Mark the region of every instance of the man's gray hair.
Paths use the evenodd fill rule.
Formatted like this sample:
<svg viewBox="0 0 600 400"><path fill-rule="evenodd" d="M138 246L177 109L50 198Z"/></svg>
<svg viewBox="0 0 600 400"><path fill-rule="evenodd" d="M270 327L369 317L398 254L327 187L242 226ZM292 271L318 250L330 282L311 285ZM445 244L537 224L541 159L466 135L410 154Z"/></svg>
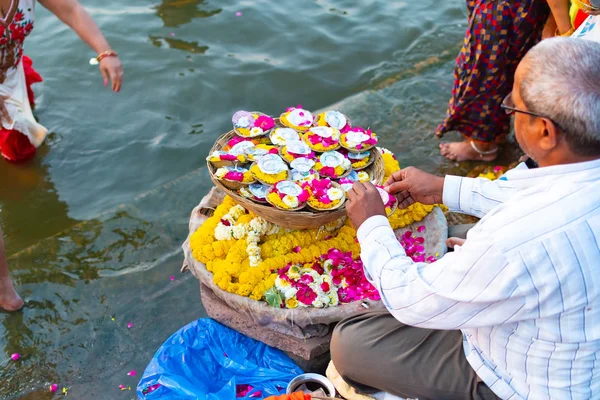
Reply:
<svg viewBox="0 0 600 400"><path fill-rule="evenodd" d="M551 38L543 41L532 48L523 59L525 66L521 81L520 94L528 110L548 117L563 130L568 144L572 151L580 155L591 156L600 155L600 43L576 38Z"/></svg>

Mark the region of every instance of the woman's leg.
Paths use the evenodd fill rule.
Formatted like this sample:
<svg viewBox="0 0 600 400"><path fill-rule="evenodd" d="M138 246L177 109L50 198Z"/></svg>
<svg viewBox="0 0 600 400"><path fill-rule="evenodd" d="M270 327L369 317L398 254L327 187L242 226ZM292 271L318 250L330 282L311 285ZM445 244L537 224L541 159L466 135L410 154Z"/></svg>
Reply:
<svg viewBox="0 0 600 400"><path fill-rule="evenodd" d="M15 290L9 275L7 261L6 261L4 241L2 230L0 226L0 308L1 308L7 311L18 311L23 307L24 303L22 299Z"/></svg>
<svg viewBox="0 0 600 400"><path fill-rule="evenodd" d="M468 0L469 16L469 24L461 52L457 58L454 72L455 82L445 121L438 127L436 134L440 137L447 131L458 131L465 137L465 141L461 142L440 144L441 154L450 159L458 161L470 160L493 161L497 156L496 143L510 132L510 118L500 107L504 98L512 89L514 73L518 64L527 51L540 40L542 31L548 15L548 8L544 1L534 0L517 0L509 2L484 0Z"/></svg>
<svg viewBox="0 0 600 400"><path fill-rule="evenodd" d="M401 323L386 311L375 311L345 319L338 324L334 331L331 344L332 361L340 375L346 382L362 392L369 393L384 391L404 398L461 400L482 399L499 399L479 378L470 366L464 354L462 343L463 339L460 331L442 331L416 328Z"/></svg>

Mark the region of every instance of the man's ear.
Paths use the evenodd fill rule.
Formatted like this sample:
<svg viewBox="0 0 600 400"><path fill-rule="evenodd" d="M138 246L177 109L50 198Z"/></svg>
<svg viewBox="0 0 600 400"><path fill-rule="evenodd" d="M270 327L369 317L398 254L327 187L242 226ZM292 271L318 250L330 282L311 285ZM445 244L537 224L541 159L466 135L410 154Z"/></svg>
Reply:
<svg viewBox="0 0 600 400"><path fill-rule="evenodd" d="M543 128L539 136L539 148L545 151L550 151L554 149L559 143L559 131L555 124L550 120L546 118L541 118Z"/></svg>

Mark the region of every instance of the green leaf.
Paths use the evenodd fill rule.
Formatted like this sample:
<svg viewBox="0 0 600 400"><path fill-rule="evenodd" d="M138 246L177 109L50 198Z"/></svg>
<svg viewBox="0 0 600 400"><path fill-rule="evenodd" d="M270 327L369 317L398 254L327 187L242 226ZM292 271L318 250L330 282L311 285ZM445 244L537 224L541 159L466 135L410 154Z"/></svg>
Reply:
<svg viewBox="0 0 600 400"><path fill-rule="evenodd" d="M283 301L281 293L274 287L271 288L265 292L265 299L268 304L275 308L280 308L281 305Z"/></svg>

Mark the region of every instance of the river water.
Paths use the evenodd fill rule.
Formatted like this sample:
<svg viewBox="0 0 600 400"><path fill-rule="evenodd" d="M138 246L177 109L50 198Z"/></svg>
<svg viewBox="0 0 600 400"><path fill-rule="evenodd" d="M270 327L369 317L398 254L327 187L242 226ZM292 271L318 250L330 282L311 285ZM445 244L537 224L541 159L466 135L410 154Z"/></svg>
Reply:
<svg viewBox="0 0 600 400"><path fill-rule="evenodd" d="M216 137L231 128L230 116L238 109L259 110L276 116L289 106L300 104L311 110L333 107L348 114L356 125L371 126L382 138L383 145L396 152L402 166L415 165L436 173L465 172L472 164L455 165L440 158L433 132L443 118L452 85L452 68L467 23L464 0L433 1L335 0L255 0L208 2L201 0L83 0L124 63L125 81L122 93L114 94L104 88L98 70L86 63L93 54L78 38L40 5L35 28L25 47L46 82L37 86L37 117L53 132L32 163L15 165L0 161L0 219L5 231L10 266L17 288L27 302L23 313L0 314L0 399L49 399L62 397L48 392L50 382L70 387L68 394L73 399L134 399L137 380L159 345L179 327L205 314L200 302L198 281L189 274L179 274L182 258L180 246L186 236L189 213L211 186L203 160ZM8 358L15 351L23 356L17 363ZM130 385L133 391L119 391L119 384ZM131 369L138 370L138 378L126 376Z"/></svg>

